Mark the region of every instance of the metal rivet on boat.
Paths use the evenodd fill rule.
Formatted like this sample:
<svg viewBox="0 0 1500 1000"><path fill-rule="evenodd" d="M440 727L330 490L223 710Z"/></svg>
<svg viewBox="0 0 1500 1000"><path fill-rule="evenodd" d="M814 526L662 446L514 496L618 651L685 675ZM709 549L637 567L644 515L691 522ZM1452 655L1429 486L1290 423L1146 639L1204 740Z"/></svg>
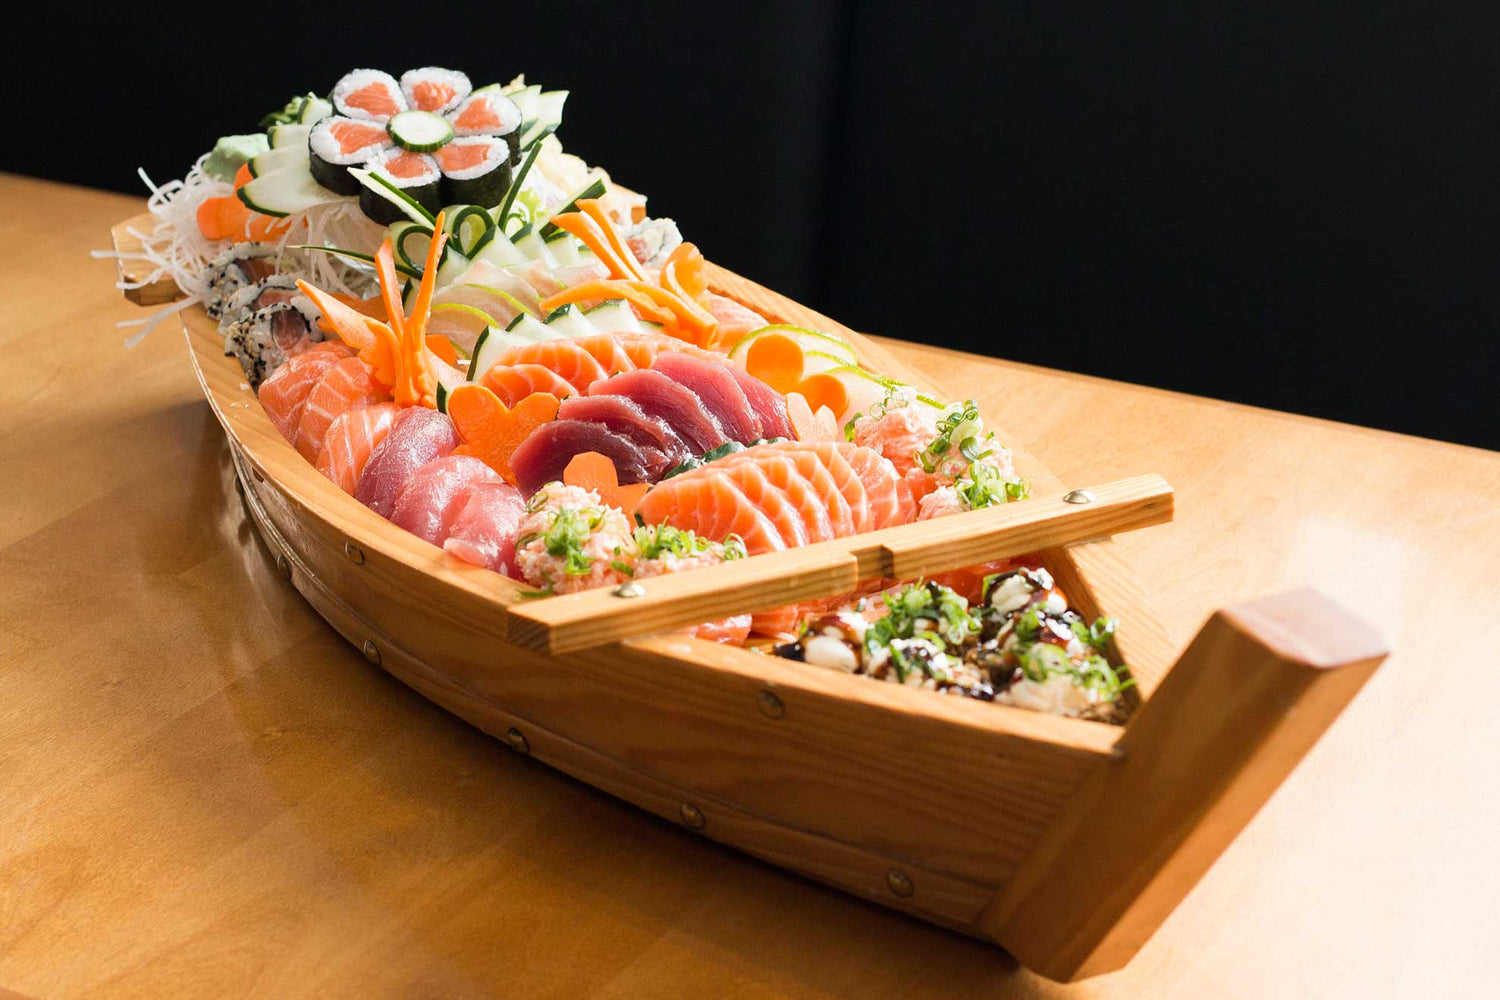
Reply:
<svg viewBox="0 0 1500 1000"><path fill-rule="evenodd" d="M370 639L366 639L362 646L362 651L367 661L374 665L379 666L381 662L381 655L379 650L375 643Z"/></svg>
<svg viewBox="0 0 1500 1000"><path fill-rule="evenodd" d="M1085 489L1079 489L1068 492L1063 498L1065 502L1072 504L1088 504L1094 502L1096 498L1091 492Z"/></svg>
<svg viewBox="0 0 1500 1000"><path fill-rule="evenodd" d="M1117 761L1123 761L1126 757L1128 753L1122 744L1118 743L1111 747L1110 754L1112 758Z"/></svg>
<svg viewBox="0 0 1500 1000"><path fill-rule="evenodd" d="M357 565L362 565L364 562L364 555L361 549L350 542L346 542L344 546L344 552L351 562Z"/></svg>
<svg viewBox="0 0 1500 1000"><path fill-rule="evenodd" d="M776 719L782 718L785 713L785 706L779 697L769 690L761 690L757 696L757 703L762 713L771 718Z"/></svg>
<svg viewBox="0 0 1500 1000"><path fill-rule="evenodd" d="M278 553L276 557L276 566L281 575L287 580L291 580L291 565L285 554Z"/></svg>
<svg viewBox="0 0 1500 1000"><path fill-rule="evenodd" d="M908 874L899 868L893 868L888 871L886 878L887 884L892 893L901 897L910 897L914 892L914 885Z"/></svg>
<svg viewBox="0 0 1500 1000"><path fill-rule="evenodd" d="M688 827L695 830L704 828L706 819L701 811L695 806L690 803L683 803L680 808L681 821Z"/></svg>
<svg viewBox="0 0 1500 1000"><path fill-rule="evenodd" d="M634 581L627 581L614 589L612 592L613 596L624 598L637 598L645 595L645 590L642 585Z"/></svg>
<svg viewBox="0 0 1500 1000"><path fill-rule="evenodd" d="M510 727L506 735L506 741L511 748L515 751L522 754L529 754L530 749L528 740L520 730L514 727Z"/></svg>

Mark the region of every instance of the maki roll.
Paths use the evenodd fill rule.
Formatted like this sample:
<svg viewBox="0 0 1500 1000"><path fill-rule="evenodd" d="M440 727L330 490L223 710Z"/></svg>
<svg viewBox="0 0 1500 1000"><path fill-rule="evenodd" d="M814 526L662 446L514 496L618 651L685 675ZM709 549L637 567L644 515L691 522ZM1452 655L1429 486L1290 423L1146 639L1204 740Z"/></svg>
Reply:
<svg viewBox="0 0 1500 1000"><path fill-rule="evenodd" d="M495 205L503 198L511 183L510 147L503 137L474 136L457 138L433 154L443 176L443 200L447 204Z"/></svg>
<svg viewBox="0 0 1500 1000"><path fill-rule="evenodd" d="M405 97L395 78L381 71L368 69L359 69L350 72L340 79L334 88L331 97L335 110L342 116L384 123L395 115L409 109Z"/></svg>
<svg viewBox="0 0 1500 1000"><path fill-rule="evenodd" d="M358 194L362 187L357 178L349 173L349 168L363 166L373 157L391 148L393 144L385 126L371 121L332 115L313 126L308 138L310 170L314 179L323 187L340 195Z"/></svg>
<svg viewBox="0 0 1500 1000"><path fill-rule="evenodd" d="M273 248L259 244L246 242L237 244L214 259L203 271L203 279L206 287L202 302L206 312L212 319L220 319L231 299L244 287L257 283L275 274L276 264Z"/></svg>
<svg viewBox="0 0 1500 1000"><path fill-rule="evenodd" d="M473 88L468 76L462 72L438 67L425 67L404 72L400 80L400 88L409 108L439 115L448 114L469 96Z"/></svg>
<svg viewBox="0 0 1500 1000"><path fill-rule="evenodd" d="M310 300L297 289L294 279L287 275L275 275L261 282L243 287L233 295L225 305L220 322L225 354L238 360L253 390L290 356L300 353L313 343L324 338L317 324L320 313Z"/></svg>
<svg viewBox="0 0 1500 1000"><path fill-rule="evenodd" d="M391 184L433 214L442 207L441 190L442 173L436 160L430 155L397 148L391 148L377 155L368 163L371 173ZM385 225L407 218L403 211L390 201L365 186L361 186L358 203L365 215L380 224Z"/></svg>
<svg viewBox="0 0 1500 1000"><path fill-rule="evenodd" d="M448 117L456 136L466 137L483 135L504 138L509 146L511 163L520 162L520 141L523 113L518 105L497 90L483 90L472 95L458 106Z"/></svg>

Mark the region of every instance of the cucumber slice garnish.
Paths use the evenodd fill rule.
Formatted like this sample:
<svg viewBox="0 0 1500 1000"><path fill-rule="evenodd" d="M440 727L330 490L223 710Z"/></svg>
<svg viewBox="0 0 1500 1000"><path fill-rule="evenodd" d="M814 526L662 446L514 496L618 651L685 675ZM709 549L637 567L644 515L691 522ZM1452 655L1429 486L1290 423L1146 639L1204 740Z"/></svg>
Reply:
<svg viewBox="0 0 1500 1000"><path fill-rule="evenodd" d="M235 191L242 202L252 210L270 216L283 217L299 212L318 204L337 200L339 196L319 185L312 177L305 163L290 165L255 178Z"/></svg>
<svg viewBox="0 0 1500 1000"><path fill-rule="evenodd" d="M427 111L405 111L393 115L387 123L387 132L398 145L410 151L426 153L436 151L454 138L453 126L445 118Z"/></svg>

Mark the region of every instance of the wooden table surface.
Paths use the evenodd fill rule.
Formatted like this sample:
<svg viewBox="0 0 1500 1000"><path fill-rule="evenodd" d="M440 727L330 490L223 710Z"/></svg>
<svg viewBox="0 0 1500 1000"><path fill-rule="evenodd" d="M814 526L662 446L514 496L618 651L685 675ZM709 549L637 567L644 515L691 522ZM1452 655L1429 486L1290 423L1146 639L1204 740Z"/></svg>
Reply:
<svg viewBox="0 0 1500 1000"><path fill-rule="evenodd" d="M1179 643L1217 606L1310 583L1387 629L1396 652L1343 717L1126 971L1065 988L1036 978L999 950L863 903L712 844L510 752L369 666L279 576L235 495L225 443L196 386L178 327L169 323L128 353L115 321L142 315L112 287L113 264L86 257L139 199L0 177L0 613L0 994L40 997L1150 997L1495 997L1493 958L1500 950L1500 783L1494 757L1500 734L1500 455L926 348L901 346L904 358L982 403L1067 482L1093 482L1156 470L1177 486L1177 522L1121 539ZM1494 387L1467 384L1456 368L1454 389L1490 406Z"/></svg>

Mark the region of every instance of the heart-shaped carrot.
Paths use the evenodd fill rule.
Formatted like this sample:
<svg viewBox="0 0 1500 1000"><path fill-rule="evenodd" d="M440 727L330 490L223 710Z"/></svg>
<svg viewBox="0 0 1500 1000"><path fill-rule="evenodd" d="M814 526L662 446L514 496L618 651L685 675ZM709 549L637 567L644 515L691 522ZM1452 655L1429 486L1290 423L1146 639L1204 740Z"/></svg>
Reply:
<svg viewBox="0 0 1500 1000"><path fill-rule="evenodd" d="M793 392L786 395L786 405L788 418L799 440L805 442L831 442L843 440L834 412L826 406L819 407L815 415L806 398L800 392Z"/></svg>
<svg viewBox="0 0 1500 1000"><path fill-rule="evenodd" d="M805 360L801 345L794 340L781 334L760 335L750 346L745 358L745 370L782 394L796 391L802 380Z"/></svg>
<svg viewBox="0 0 1500 1000"><path fill-rule="evenodd" d="M838 378L826 373L819 373L802 380L794 389L805 398L809 409L815 413L825 406L834 414L843 413L848 405L848 395L845 386Z"/></svg>
<svg viewBox="0 0 1500 1000"><path fill-rule="evenodd" d="M512 484L516 481L508 463L515 450L535 428L556 418L560 400L549 393L534 393L519 401L514 408L508 408L493 391L482 385L471 383L456 388L447 398L447 411L464 442L453 453L473 456L484 462Z"/></svg>
<svg viewBox="0 0 1500 1000"><path fill-rule="evenodd" d="M596 492L605 504L621 509L628 518L633 515L642 498L651 487L645 483L621 486L618 481L618 474L615 466L610 458L600 453L590 451L575 455L564 468L563 481L565 485L575 486Z"/></svg>

